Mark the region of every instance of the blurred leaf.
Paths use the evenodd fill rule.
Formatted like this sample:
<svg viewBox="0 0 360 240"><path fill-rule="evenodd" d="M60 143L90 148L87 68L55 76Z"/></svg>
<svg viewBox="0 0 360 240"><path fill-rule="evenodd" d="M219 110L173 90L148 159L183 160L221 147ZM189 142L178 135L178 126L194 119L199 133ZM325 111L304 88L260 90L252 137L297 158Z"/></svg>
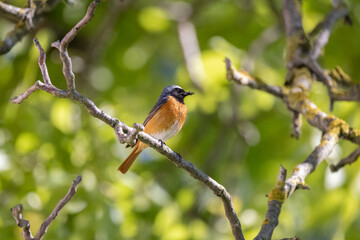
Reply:
<svg viewBox="0 0 360 240"><path fill-rule="evenodd" d="M145 29L150 32L161 32L167 29L169 23L168 21L166 12L160 8L156 7L147 7L142 10L141 11L139 15L139 22L141 26Z"/></svg>
<svg viewBox="0 0 360 240"><path fill-rule="evenodd" d="M189 209L194 203L194 195L192 190L190 189L184 189L186 188L182 189L177 193L177 201L180 206L182 209L182 211L185 211Z"/></svg>
<svg viewBox="0 0 360 240"><path fill-rule="evenodd" d="M15 143L15 147L18 153L25 154L33 150L39 145L39 141L37 137L34 133L28 132L22 132L17 138Z"/></svg>
<svg viewBox="0 0 360 240"><path fill-rule="evenodd" d="M72 103L68 100L56 100L51 109L51 120L52 124L65 134L69 134L75 130L75 124L73 120L74 116L76 115L75 110L76 112L77 108L75 108L73 103Z"/></svg>
<svg viewBox="0 0 360 240"><path fill-rule="evenodd" d="M161 210L157 215L155 219L154 224L153 230L154 232L157 236L161 236L171 232L170 227L175 225L178 221L180 215L177 207L173 205L167 205L169 206L164 206Z"/></svg>

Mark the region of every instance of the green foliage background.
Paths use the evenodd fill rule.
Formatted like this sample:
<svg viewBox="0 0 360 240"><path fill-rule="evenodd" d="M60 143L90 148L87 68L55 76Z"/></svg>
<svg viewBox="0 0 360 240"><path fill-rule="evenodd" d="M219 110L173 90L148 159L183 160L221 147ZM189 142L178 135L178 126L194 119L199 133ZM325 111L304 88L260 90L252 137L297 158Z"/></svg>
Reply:
<svg viewBox="0 0 360 240"><path fill-rule="evenodd" d="M76 36L69 49L73 62L78 91L92 99L100 108L129 125L135 122L142 123L164 86L174 84L197 93L187 99L188 113L187 121L181 132L166 144L227 188L231 194L247 240L253 238L259 230L267 208L266 194L275 184L280 164L288 169L289 175L296 165L304 160L320 139L321 133L305 123L300 140L290 139L290 114L282 103L268 94L236 86L225 80L224 56L230 57L237 66L241 66L251 43L266 29L277 24L277 17L270 9L268 1L229 0L215 1L185 1L195 11L191 19L196 29L206 76L201 83L204 92L197 91L188 76L177 32L177 24L163 8L177 1L153 1L139 0L132 3L122 12L118 12L114 1L105 1L100 4L92 21ZM190 177L152 149L143 152L128 174L121 175L116 169L131 151L118 143L111 128L88 114L82 107L68 100L58 99L44 92L36 92L21 105L10 104L9 100L26 89L42 76L37 65L38 52L32 42L33 36L28 36L9 53L0 57L0 234L2 239L21 239L21 230L16 226L9 209L20 202L24 204L24 217L30 221L33 234L66 192L77 175L82 174L83 180L74 199L66 206L50 227L44 239L218 239L232 239L230 227L224 215L221 200L214 196L207 188ZM307 180L311 191L297 191L283 206L279 224L274 233L274 239L297 235L304 239L358 239L360 226L359 200L360 196L360 173L357 162L336 174L331 174L325 161ZM348 1L354 23L352 27L337 23L321 60L322 65L329 70L339 64L355 81L360 79L360 46L360 2ZM61 89L66 87L57 50L49 47L52 42L60 39L84 14L90 1L77 1L73 7L62 2L52 11L36 35L47 52L47 64L52 82ZM283 85L285 72L284 57L285 38L282 32L278 39L256 56L253 73L269 83ZM330 1L316 1L303 1L305 31L309 31L331 10ZM333 113L346 120L354 127L360 129L360 112L358 103L336 103ZM326 88L315 82L310 98L327 113L329 104ZM343 141L330 158L337 159L348 155L357 146ZM1 38L11 29L12 24L0 18ZM108 16L113 27L104 23ZM274 1L279 10L282 1ZM17 0L18 7L25 3Z"/></svg>

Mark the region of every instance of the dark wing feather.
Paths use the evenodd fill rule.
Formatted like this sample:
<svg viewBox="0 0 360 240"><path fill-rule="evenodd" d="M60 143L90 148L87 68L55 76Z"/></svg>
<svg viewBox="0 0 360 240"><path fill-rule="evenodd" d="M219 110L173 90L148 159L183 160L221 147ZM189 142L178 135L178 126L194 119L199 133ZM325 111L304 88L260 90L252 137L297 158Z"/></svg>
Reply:
<svg viewBox="0 0 360 240"><path fill-rule="evenodd" d="M143 126L147 126L146 125L156 113L163 105L164 104L168 101L168 98L162 98L157 101L159 102L157 102L149 113L145 120L144 121Z"/></svg>
<svg viewBox="0 0 360 240"><path fill-rule="evenodd" d="M157 102L149 113L145 120L144 121L143 126L145 127L146 125L156 113L163 105L164 104L165 104L168 100L167 96L166 98L159 98L158 102ZM130 145L126 145L126 148L130 147ZM138 141L137 138L135 144Z"/></svg>

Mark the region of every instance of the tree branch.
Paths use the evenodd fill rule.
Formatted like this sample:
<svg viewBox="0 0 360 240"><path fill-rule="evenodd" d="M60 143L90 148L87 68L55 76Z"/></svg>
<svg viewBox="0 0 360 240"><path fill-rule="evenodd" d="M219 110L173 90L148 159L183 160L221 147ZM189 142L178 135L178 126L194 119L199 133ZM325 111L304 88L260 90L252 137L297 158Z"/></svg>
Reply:
<svg viewBox="0 0 360 240"><path fill-rule="evenodd" d="M280 166L280 169L275 188L268 194L268 208L265 219L263 222L261 229L259 233L254 240L262 240L271 239L274 230L278 224L279 220L278 220L281 210L282 205L286 198L286 194L284 190L285 183L287 171L283 166Z"/></svg>
<svg viewBox="0 0 360 240"><path fill-rule="evenodd" d="M316 169L317 166L327 157L328 157L338 142L339 138L338 137L340 130L337 126L333 126L330 131L324 134L320 143L306 159L303 163L298 164L293 171L292 176L286 180L285 187L285 191L288 198L296 189L310 189L305 183L305 178Z"/></svg>
<svg viewBox="0 0 360 240"><path fill-rule="evenodd" d="M360 147L359 147L347 157L343 159L336 165L331 165L330 168L332 172L335 172L346 165L354 163L359 157L360 155Z"/></svg>
<svg viewBox="0 0 360 240"><path fill-rule="evenodd" d="M297 236L290 238L284 238L280 240L301 240L301 238Z"/></svg>
<svg viewBox="0 0 360 240"><path fill-rule="evenodd" d="M29 31L24 23L18 23L14 29L8 32L5 37L1 42L0 40L0 54L4 54L10 51L16 43L20 41L25 35L29 33Z"/></svg>
<svg viewBox="0 0 360 240"><path fill-rule="evenodd" d="M29 1L24 8L15 7L9 4L4 3L0 1L0 14L16 22L16 24L13 29L7 33L5 37L0 43L0 55L9 52L13 47L17 43L26 35L39 24L39 22L43 19L44 15L52 10L59 1L60 0L49 0L45 1L37 1L36 2Z"/></svg>
<svg viewBox="0 0 360 240"><path fill-rule="evenodd" d="M243 69L248 72L253 72L255 66L255 62L256 58L257 57L262 54L267 47L278 40L281 34L281 27L278 25L274 25L266 29L262 32L260 34L255 40L253 40L249 47L247 51L247 53L243 60L242 69ZM273 5L273 1L269 1L269 5Z"/></svg>
<svg viewBox="0 0 360 240"><path fill-rule="evenodd" d="M20 21L24 19L25 17L25 12L23 8L16 7L6 3L0 1L0 14L6 17L11 20L18 21Z"/></svg>
<svg viewBox="0 0 360 240"><path fill-rule="evenodd" d="M71 199L76 193L78 184L80 183L82 179L81 175L80 175L76 177L76 178L73 182L73 183L68 192L63 199L62 198L48 217L42 224L38 232L35 237L35 240L41 240L44 235L46 232L49 226L52 222L58 215L61 210Z"/></svg>
<svg viewBox="0 0 360 240"><path fill-rule="evenodd" d="M336 66L335 68L330 71L329 76L333 81L334 82L334 86L332 89L332 96L333 100L340 101L360 101L360 84L353 82L351 78L346 74L340 66Z"/></svg>
<svg viewBox="0 0 360 240"><path fill-rule="evenodd" d="M38 81L34 82L36 83L28 89L23 93L11 99L11 102L15 104L19 104L23 102L26 99L34 92L40 89L49 93L57 97L62 98L68 98L68 93L65 91L61 90L50 84L45 84L38 80Z"/></svg>
<svg viewBox="0 0 360 240"><path fill-rule="evenodd" d="M314 42L310 55L311 58L316 59L318 58L322 50L328 42L333 27L338 20L343 18L348 19L350 19L349 15L349 11L347 6L345 2L341 1L343 2L334 6L333 5L333 10L329 13L323 21L317 25L316 30L317 30L321 29L319 34L318 35L318 36ZM346 23L350 23L351 21L347 20Z"/></svg>
<svg viewBox="0 0 360 240"><path fill-rule="evenodd" d="M165 7L172 19L177 22L177 26L178 36L180 43L189 77L194 87L198 90L202 92L203 90L203 83L207 78L206 74L201 57L201 52L195 27L191 19L196 13L195 5L200 4L204 4L200 1L195 1L192 6L188 3L176 1L165 5Z"/></svg>
<svg viewBox="0 0 360 240"><path fill-rule="evenodd" d="M282 99L284 98L284 88L276 86L269 85L265 83L259 79L257 79L246 72L242 70L236 70L236 69L232 64L229 58L225 58L225 61L227 73L227 78L229 81L234 80L237 84L250 87L251 88L261 90L269 93L273 95Z"/></svg>
<svg viewBox="0 0 360 240"><path fill-rule="evenodd" d="M359 93L360 88L360 84L356 84L351 87L347 88L346 90L342 92L336 91L332 92L333 100L340 101L355 101L360 102L360 91Z"/></svg>
<svg viewBox="0 0 360 240"><path fill-rule="evenodd" d="M34 42L39 51L39 58L38 63L42 73L43 79L45 84L52 85L48 72L46 64L46 55L44 50L40 44L37 38L36 39L35 37Z"/></svg>
<svg viewBox="0 0 360 240"><path fill-rule="evenodd" d="M47 219L43 222L38 232L34 238L31 233L30 228L30 224L28 220L23 219L22 213L23 209L23 208L22 204L16 205L15 207L11 208L12 214L18 226L23 228L23 232L22 234L25 240L41 240L46 232L49 226L52 222L57 216L61 210L71 199L76 193L77 185L81 182L82 178L80 174L79 176L77 176L73 183L68 192L63 199L61 199Z"/></svg>
<svg viewBox="0 0 360 240"><path fill-rule="evenodd" d="M85 16L67 33L61 41L61 42L58 41L51 44L51 46L56 48L59 50L60 54L61 61L63 62L63 73L66 79L67 85L67 90L72 94L75 90L75 76L72 70L72 63L67 50L69 44L80 30L93 18L97 5L100 3L100 0L93 0L87 10L87 12Z"/></svg>
<svg viewBox="0 0 360 240"><path fill-rule="evenodd" d="M23 219L22 213L23 209L23 205L21 204L14 206L11 210L14 220L15 219L17 226L23 228L23 230L22 234L25 240L32 240L34 239L31 233L30 228L30 224L28 220Z"/></svg>
<svg viewBox="0 0 360 240"><path fill-rule="evenodd" d="M284 20L282 16L281 9L281 8L277 6L277 1L275 0L269 0L268 3L270 9L273 14L274 14L276 18L278 23L277 24L281 27L279 28L284 29Z"/></svg>
<svg viewBox="0 0 360 240"><path fill-rule="evenodd" d="M39 60L39 65L42 71L44 82L38 81L24 93L10 101L14 103L21 103L35 91L39 89L43 90L57 97L72 99L85 107L92 116L97 118L104 122L113 128L117 136L120 143L133 144L135 137L150 146L173 162L176 166L185 170L194 178L203 183L213 191L215 195L221 198L225 211L226 216L231 226L232 232L236 240L243 240L244 238L240 222L236 214L230 195L224 187L198 169L191 163L185 160L177 153L172 150L161 141L145 133L141 125L135 125L135 129L126 125L119 120L107 114L100 109L89 99L75 90L75 76L72 70L72 63L67 51L68 45L78 32L86 23L90 21L94 14L95 8L101 0L94 0L90 5L86 14L82 20L60 41L53 43L52 46L57 48L60 52L60 57L63 64L63 73L67 82L67 91L61 90L52 85L47 72L45 61L45 54L39 42L35 39L34 41L39 50L40 55ZM50 214L49 218L54 217ZM42 229L47 227L45 225Z"/></svg>
<svg viewBox="0 0 360 240"><path fill-rule="evenodd" d="M201 53L196 33L196 29L192 22L188 21L179 21L177 26L178 30L179 38L184 57L189 76L193 84L199 91L203 91L202 83L206 78L206 72L205 72L201 57Z"/></svg>
<svg viewBox="0 0 360 240"><path fill-rule="evenodd" d="M305 65L310 71L316 75L317 79L326 85L330 99L330 110L333 109L334 100L344 100L348 101L353 100L358 100L360 98L358 94L351 94L351 98L346 94L338 93L334 88L333 82L330 77L325 74L324 71L317 61L318 58L322 50L327 43L334 25L339 19L344 18L346 24L351 24L348 7L344 1L333 1L333 10L326 16L324 20L317 25L314 30L310 32L310 36L314 36L318 31L319 33L313 44L312 49L302 27L301 0L284 0L283 16L284 14L287 40L286 56L287 64L289 68L289 72L293 70L293 68L300 68ZM353 93L353 89L349 89L348 93ZM287 80L287 84L290 84L289 80Z"/></svg>
<svg viewBox="0 0 360 240"><path fill-rule="evenodd" d="M103 58L106 51L111 45L111 42L114 41L113 34L117 29L116 29L119 18L123 16L122 14L130 5L135 3L135 1L129 0L124 0L120 1L110 1L107 7L106 14L103 18L99 26L92 35L91 39L89 39L89 42L86 47L86 54L85 58L87 63L83 72L88 75L88 73L96 62Z"/></svg>
<svg viewBox="0 0 360 240"><path fill-rule="evenodd" d="M286 46L286 60L287 66L291 68L294 60L302 57L308 53L310 48L310 45L308 40L303 29L302 22L302 0L283 0L283 16L285 25L286 41L287 39Z"/></svg>
<svg viewBox="0 0 360 240"><path fill-rule="evenodd" d="M291 136L297 139L301 138L300 137L302 124L302 118L300 114L298 112L290 111L291 115L292 115L291 130Z"/></svg>

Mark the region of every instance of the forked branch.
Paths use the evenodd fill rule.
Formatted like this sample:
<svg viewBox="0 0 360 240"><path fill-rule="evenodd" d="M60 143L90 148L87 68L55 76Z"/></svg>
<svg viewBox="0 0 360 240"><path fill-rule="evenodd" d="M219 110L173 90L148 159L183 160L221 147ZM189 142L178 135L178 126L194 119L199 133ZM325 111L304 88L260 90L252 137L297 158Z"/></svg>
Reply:
<svg viewBox="0 0 360 240"><path fill-rule="evenodd" d="M45 14L49 12L55 7L59 0L48 0L44 1L36 1L36 3L32 1L27 1L25 7L21 8L0 1L0 15L1 15L15 22L14 28L8 32L2 40L0 40L0 55L5 54L11 50L21 39L35 29L36 26L39 26L39 24L44 17Z"/></svg>
<svg viewBox="0 0 360 240"><path fill-rule="evenodd" d="M55 219L62 209L71 199L76 193L77 187L79 183L80 183L82 179L81 175L80 175L76 177L76 178L73 182L68 192L63 199L60 200L52 212L48 217L42 224L40 228L35 237L32 236L30 229L30 225L29 221L24 219L23 216L22 211L23 213L23 208L22 204L17 205L11 209L12 214L16 222L19 227L23 228L23 230L22 234L25 240L41 240L45 234L49 226L52 222Z"/></svg>

